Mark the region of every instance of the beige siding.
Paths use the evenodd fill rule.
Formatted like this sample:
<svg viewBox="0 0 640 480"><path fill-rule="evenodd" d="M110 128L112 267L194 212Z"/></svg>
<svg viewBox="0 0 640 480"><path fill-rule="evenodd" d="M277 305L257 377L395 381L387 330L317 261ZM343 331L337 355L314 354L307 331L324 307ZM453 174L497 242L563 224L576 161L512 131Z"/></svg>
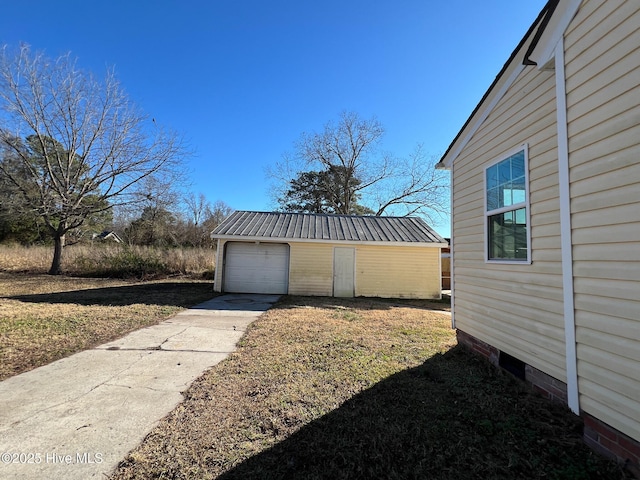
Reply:
<svg viewBox="0 0 640 480"><path fill-rule="evenodd" d="M440 248L422 247L371 246L353 244L355 251L355 295L395 298L440 298L441 291L440 286L441 279L440 268ZM334 248L339 246L344 247L350 245L338 244L305 243L290 243L290 278L289 293L295 295L331 296L333 291L333 256Z"/></svg>
<svg viewBox="0 0 640 480"><path fill-rule="evenodd" d="M441 252L440 248L436 248L376 246L357 246L356 251L356 296L363 296L397 298L441 298L441 275L440 264Z"/></svg>
<svg viewBox="0 0 640 480"><path fill-rule="evenodd" d="M318 243L290 243L290 262L289 293L293 295L331 296L333 289L333 253L334 245Z"/></svg>
<svg viewBox="0 0 640 480"><path fill-rule="evenodd" d="M640 1L589 0L583 3L565 38L568 107L573 256L579 386L581 408L635 439L640 438L640 260Z"/></svg>
<svg viewBox="0 0 640 480"><path fill-rule="evenodd" d="M216 264L214 274L214 291L218 292L222 291L223 263L223 259L224 245L227 242L223 240L218 240L216 251Z"/></svg>
<svg viewBox="0 0 640 480"><path fill-rule="evenodd" d="M453 246L456 327L514 356L560 380L566 381L559 216L559 199L557 157L555 80L554 73L527 67L500 101L467 145L453 167ZM501 155L524 143L529 144L529 178L531 211L532 261L530 265L495 264L485 262L484 194L483 168L497 160Z"/></svg>
<svg viewBox="0 0 640 480"><path fill-rule="evenodd" d="M334 248L339 247L353 247L355 251L355 295L394 298L441 298L441 249L437 247L414 247L386 245L339 244L304 242L289 242L289 295L329 296L333 295L333 268ZM223 262L220 260L220 268L216 268L215 279L215 290L220 292L223 282ZM219 251L223 252L225 241L220 242Z"/></svg>

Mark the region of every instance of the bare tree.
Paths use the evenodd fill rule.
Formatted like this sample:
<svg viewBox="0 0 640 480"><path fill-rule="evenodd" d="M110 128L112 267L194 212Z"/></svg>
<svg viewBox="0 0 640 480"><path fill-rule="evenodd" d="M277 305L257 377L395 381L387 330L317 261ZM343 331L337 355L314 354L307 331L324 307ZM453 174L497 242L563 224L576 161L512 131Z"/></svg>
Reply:
<svg viewBox="0 0 640 480"><path fill-rule="evenodd" d="M217 200L213 205L206 213L206 217L204 222L209 233L225 220L229 216L234 212L234 209L223 201Z"/></svg>
<svg viewBox="0 0 640 480"><path fill-rule="evenodd" d="M436 158L426 158L420 144L408 159L396 157L381 150L384 129L376 118L362 119L354 112L343 112L337 123L329 122L320 133L303 133L295 146L295 153L283 155L283 160L267 171L267 176L273 180L272 190L275 201L281 205L295 205L297 200L317 196L320 186L324 210L332 213L351 214L357 211L370 211L379 216L384 214L403 215L420 215L434 223L447 212L448 198L448 176L435 169ZM320 177L331 177L327 185L307 185L300 181L310 176L304 174L315 174Z"/></svg>
<svg viewBox="0 0 640 480"><path fill-rule="evenodd" d="M27 45L14 52L4 45L0 53L0 144L20 162L23 175L15 175L15 171L0 157L0 173L18 189L25 205L41 217L54 240L54 254L49 274L60 274L62 254L66 232L82 225L88 217L116 206L129 205L146 200L154 193L148 190L149 182L170 183L170 177L178 174L178 168L187 152L182 139L174 133L161 128L133 104L125 94L111 70L102 81L76 67L76 61L68 54L52 60L39 53L32 53Z"/></svg>
<svg viewBox="0 0 640 480"><path fill-rule="evenodd" d="M189 219L196 228L201 224L207 211L211 209L211 205L203 193L196 194L190 191L184 198L184 203L186 207Z"/></svg>
<svg viewBox="0 0 640 480"><path fill-rule="evenodd" d="M219 200L212 204L203 193L188 192L183 196L182 224L183 232L181 236L182 243L197 247L213 247L215 243L211 238L210 234L223 220L233 212L233 209L223 201Z"/></svg>
<svg viewBox="0 0 640 480"><path fill-rule="evenodd" d="M403 216L420 215L424 217L431 223L438 223L438 217L447 216L449 209L449 173L435 168L439 160L438 156L428 157L423 150L423 146L419 144L407 159L399 158L391 162L390 174L373 189L367 195L377 215L390 211Z"/></svg>
<svg viewBox="0 0 640 480"><path fill-rule="evenodd" d="M389 173L390 165L387 157L377 155L377 149L384 133L384 127L374 118L366 120L351 112L343 112L337 124L331 123L326 124L323 133L303 134L297 145L298 155L305 160L308 165L319 165L324 171L340 174L334 175L335 194L328 197L336 213L351 213L351 203L359 196L359 192L384 179Z"/></svg>
<svg viewBox="0 0 640 480"><path fill-rule="evenodd" d="M187 243L194 246L202 246L210 240L207 233L204 230L203 223L206 219L208 213L211 209L211 204L203 193L196 194L193 192L184 193L182 201L183 205L182 215L184 232L183 235L183 243Z"/></svg>

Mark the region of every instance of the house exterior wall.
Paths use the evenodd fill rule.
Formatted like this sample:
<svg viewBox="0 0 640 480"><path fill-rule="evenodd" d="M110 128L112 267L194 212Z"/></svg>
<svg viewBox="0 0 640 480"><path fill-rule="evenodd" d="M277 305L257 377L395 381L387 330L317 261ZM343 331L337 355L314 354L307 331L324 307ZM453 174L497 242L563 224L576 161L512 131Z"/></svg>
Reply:
<svg viewBox="0 0 640 480"><path fill-rule="evenodd" d="M640 2L632 1L591 0L583 2L565 35L566 88L567 92L572 240L573 246L574 292L580 409L635 439L640 440L640 123Z"/></svg>
<svg viewBox="0 0 640 480"><path fill-rule="evenodd" d="M585 419L585 439L592 447L638 466L640 457L640 201L640 3L626 0L583 0L563 35L564 53L556 58L559 66L564 58L564 71L559 73L526 66L474 133L451 165L453 181L454 316L460 342L497 363L503 351L525 362L527 379L553 398L565 398L567 380L563 312L565 299L575 325L577 387L580 413ZM484 167L521 143L529 146L531 264L496 264L484 261ZM556 121L566 113L568 144L568 184L559 185L558 145ZM556 78L564 80L566 111L556 112ZM563 224L564 233L569 232L570 240L562 252L559 219L561 207L568 210L570 222ZM563 291L562 273L573 291ZM563 272L562 260L571 267Z"/></svg>
<svg viewBox="0 0 640 480"><path fill-rule="evenodd" d="M459 329L491 345L564 382L566 378L560 237L555 83L554 73L529 67L522 72L473 136L453 165L453 207L452 211L454 296L455 325ZM498 160L504 154L523 144L528 144L531 248L531 264L510 264L486 262L484 168Z"/></svg>

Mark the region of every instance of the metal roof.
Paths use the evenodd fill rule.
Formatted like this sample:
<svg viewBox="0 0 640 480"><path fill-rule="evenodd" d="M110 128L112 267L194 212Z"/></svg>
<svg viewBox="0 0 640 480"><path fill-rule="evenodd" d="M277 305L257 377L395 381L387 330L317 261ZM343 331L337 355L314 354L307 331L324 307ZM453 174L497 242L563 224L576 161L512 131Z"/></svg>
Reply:
<svg viewBox="0 0 640 480"><path fill-rule="evenodd" d="M272 239L335 242L333 241L419 243L447 243L444 239L428 226L423 219L415 217L391 217L319 214L241 211L236 211L219 225L211 234L212 238L255 240Z"/></svg>

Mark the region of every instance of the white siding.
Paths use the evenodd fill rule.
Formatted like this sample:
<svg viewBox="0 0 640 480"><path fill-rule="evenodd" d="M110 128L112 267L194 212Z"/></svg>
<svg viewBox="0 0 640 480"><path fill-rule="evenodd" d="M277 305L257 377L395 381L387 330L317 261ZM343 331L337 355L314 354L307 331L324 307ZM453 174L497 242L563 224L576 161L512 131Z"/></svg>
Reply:
<svg viewBox="0 0 640 480"><path fill-rule="evenodd" d="M573 254L579 387L581 408L635 439L640 439L640 1L591 0L584 2L565 37L569 135Z"/></svg>

